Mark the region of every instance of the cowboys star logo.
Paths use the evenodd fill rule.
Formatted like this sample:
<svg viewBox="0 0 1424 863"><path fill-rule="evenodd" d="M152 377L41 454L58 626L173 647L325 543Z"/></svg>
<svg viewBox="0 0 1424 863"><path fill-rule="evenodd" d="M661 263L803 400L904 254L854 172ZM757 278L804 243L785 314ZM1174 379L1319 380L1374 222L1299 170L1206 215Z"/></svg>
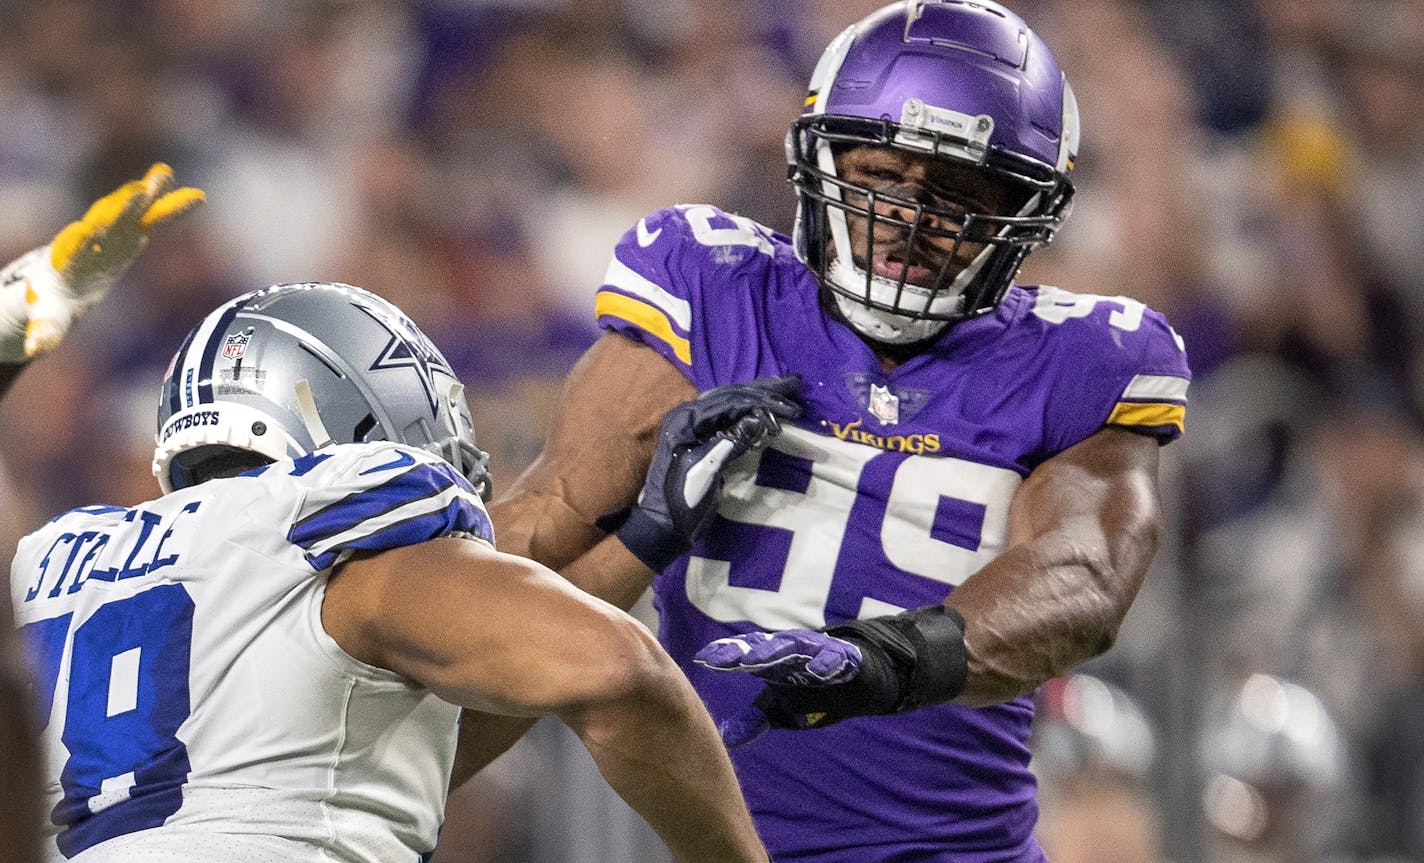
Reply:
<svg viewBox="0 0 1424 863"><path fill-rule="evenodd" d="M368 370L374 371L407 368L414 370L424 392L433 417L438 417L437 393L434 375L436 371L454 378L453 372L439 355L408 321L400 319L381 309L358 303L353 304L383 327L389 335L389 340Z"/></svg>

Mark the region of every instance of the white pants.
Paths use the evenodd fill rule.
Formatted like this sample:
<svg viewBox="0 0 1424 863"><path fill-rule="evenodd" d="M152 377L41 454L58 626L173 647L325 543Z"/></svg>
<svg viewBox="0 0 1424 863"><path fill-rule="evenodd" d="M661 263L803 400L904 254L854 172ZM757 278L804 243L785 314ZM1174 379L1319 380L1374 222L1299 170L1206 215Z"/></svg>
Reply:
<svg viewBox="0 0 1424 863"><path fill-rule="evenodd" d="M185 830L160 827L121 836L99 843L73 858L67 863L330 863L335 859L313 844L275 837Z"/></svg>

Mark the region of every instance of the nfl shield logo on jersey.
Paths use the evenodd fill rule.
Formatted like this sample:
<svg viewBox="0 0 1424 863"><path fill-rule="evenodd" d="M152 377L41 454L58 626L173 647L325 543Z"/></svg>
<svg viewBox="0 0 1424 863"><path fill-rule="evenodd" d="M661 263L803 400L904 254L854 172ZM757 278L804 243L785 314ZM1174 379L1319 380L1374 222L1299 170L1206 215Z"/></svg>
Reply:
<svg viewBox="0 0 1424 863"><path fill-rule="evenodd" d="M899 398L886 387L871 383L869 398L869 411L884 425L897 424L899 417Z"/></svg>
<svg viewBox="0 0 1424 863"><path fill-rule="evenodd" d="M227 359L240 360L244 355L251 337L250 333L245 332L227 336L223 349L222 356Z"/></svg>

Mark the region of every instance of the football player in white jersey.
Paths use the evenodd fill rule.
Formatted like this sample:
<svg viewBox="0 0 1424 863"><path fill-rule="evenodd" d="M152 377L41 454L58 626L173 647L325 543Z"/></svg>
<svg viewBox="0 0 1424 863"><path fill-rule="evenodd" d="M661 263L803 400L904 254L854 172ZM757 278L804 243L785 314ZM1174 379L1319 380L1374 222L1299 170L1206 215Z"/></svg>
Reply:
<svg viewBox="0 0 1424 863"><path fill-rule="evenodd" d="M206 317L176 352L161 393L154 470L164 495L139 507L88 506L63 514L23 540L12 568L11 596L37 661L47 760L49 855L81 862L419 861L434 848L453 760L460 705L508 715L557 714L579 736L609 783L652 825L679 861L766 861L714 725L686 680L641 624L529 560L496 552L482 498L490 483L461 387L438 350L398 308L359 288L325 282L277 286L235 298ZM761 440L753 434L737 439L741 449Z"/></svg>
<svg viewBox="0 0 1424 863"><path fill-rule="evenodd" d="M84 216L63 228L52 242L23 255L0 270L0 395L4 395L31 359L56 347L77 315L101 300L146 244L148 231L192 208L205 197L198 188L176 188L172 171L165 164L155 164L142 179L130 182L95 202ZM30 716L27 674L11 628L0 626L0 771L6 778L7 788L0 796L0 863L28 863L37 858L39 845L38 759L35 732ZM0 605L9 613L8 596Z"/></svg>

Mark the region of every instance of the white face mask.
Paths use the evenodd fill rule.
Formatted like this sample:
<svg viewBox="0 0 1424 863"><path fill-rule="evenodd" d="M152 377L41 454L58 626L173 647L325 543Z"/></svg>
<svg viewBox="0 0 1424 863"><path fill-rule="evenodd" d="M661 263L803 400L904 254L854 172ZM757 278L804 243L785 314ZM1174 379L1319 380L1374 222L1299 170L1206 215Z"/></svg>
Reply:
<svg viewBox="0 0 1424 863"><path fill-rule="evenodd" d="M975 279L994 253L996 247L987 245L957 273L952 281L934 293L928 288L872 274L854 263L847 215L841 208L830 206L824 209L829 230L830 262L824 277L836 298L837 307L850 325L868 339L887 344L907 344L934 337L946 328L950 321L918 318L876 307L896 307L939 316L956 316L963 311L965 290ZM816 158L821 169L828 177L837 177L838 173L831 147L823 141L817 144ZM842 201L842 190L832 182L824 182L822 189L828 200ZM1036 194L1014 215L1022 216L1035 206L1040 196ZM1009 226L1005 224L997 233L1001 237L1008 233ZM858 299L868 292L869 305Z"/></svg>

